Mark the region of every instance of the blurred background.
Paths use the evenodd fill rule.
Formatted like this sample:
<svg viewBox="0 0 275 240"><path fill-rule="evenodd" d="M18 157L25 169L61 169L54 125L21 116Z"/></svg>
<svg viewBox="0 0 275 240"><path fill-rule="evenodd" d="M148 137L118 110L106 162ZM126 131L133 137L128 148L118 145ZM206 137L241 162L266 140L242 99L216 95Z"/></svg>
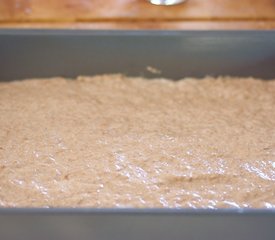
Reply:
<svg viewBox="0 0 275 240"><path fill-rule="evenodd" d="M206 30L213 29L275 29L275 0L188 0L176 5L164 6L153 5L149 0L0 0L0 28L70 28L93 29L167 29L175 30L186 29L202 29ZM164 1L152 0L152 2L158 3Z"/></svg>

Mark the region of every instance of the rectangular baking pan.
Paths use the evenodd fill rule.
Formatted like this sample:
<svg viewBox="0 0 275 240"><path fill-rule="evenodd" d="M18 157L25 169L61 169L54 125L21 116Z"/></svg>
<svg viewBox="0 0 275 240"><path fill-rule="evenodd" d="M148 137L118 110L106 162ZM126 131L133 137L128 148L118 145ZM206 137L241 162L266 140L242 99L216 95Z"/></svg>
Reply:
<svg viewBox="0 0 275 240"><path fill-rule="evenodd" d="M191 76L195 77L227 75L246 77L250 76L268 79L275 78L275 31L222 31L218 32L212 31L195 32L189 31L178 32L172 31L91 31L69 30L0 30L0 81L7 81L26 78L59 76L74 77L78 75L90 75L106 73L123 73L130 76L163 77L174 79ZM216 210L194 209L69 209L0 208L0 239L93 239L106 240L137 239L164 240L172 239L203 240L249 240L253 239L270 240L275 240L275 209L220 209ZM148 66L161 70L161 74L155 74L148 70Z"/></svg>

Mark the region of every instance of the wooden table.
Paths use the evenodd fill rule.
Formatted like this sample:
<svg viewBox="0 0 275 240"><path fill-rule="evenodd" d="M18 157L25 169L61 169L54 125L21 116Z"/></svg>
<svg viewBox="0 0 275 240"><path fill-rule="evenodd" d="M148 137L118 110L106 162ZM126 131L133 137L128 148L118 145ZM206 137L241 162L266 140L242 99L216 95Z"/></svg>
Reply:
<svg viewBox="0 0 275 240"><path fill-rule="evenodd" d="M25 28L78 28L101 29L275 29L275 0L188 0L186 3L175 6L156 6L151 4L146 0L0 0L0 27L5 28L12 28L16 27Z"/></svg>

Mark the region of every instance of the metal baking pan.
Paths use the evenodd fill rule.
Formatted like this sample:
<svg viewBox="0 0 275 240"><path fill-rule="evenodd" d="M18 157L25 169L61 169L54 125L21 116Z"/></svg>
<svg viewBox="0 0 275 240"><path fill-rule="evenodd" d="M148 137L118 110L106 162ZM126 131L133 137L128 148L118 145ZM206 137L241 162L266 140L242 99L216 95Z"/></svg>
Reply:
<svg viewBox="0 0 275 240"><path fill-rule="evenodd" d="M91 31L69 30L0 30L0 81L7 81L26 78L59 76L72 77L79 75L90 75L106 73L122 73L133 76L139 75L147 77L164 77L174 79L190 76L195 77L226 75L247 77L251 76L266 79L275 78L275 31L221 31L217 32L209 31L198 32L186 31L182 32L168 31ZM107 240L136 239L165 240L169 239L220 240L249 240L253 239L270 240L275 240L275 209L220 209L216 210L196 209L67 209L1 208L0 213L0 239L92 239ZM161 74L154 74L148 70L148 66L161 70Z"/></svg>

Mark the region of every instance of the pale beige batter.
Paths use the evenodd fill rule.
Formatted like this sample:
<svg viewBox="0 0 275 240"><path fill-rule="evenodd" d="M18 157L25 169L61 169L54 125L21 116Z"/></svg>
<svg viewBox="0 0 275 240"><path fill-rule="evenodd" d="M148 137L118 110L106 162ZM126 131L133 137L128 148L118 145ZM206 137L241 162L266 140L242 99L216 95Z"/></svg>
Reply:
<svg viewBox="0 0 275 240"><path fill-rule="evenodd" d="M251 79L218 78L206 78L202 80L188 79L175 82L161 79L148 81L140 78L129 78L118 75L81 77L76 80L67 80L62 78L26 80L0 84L0 206L5 207L41 206L46 207L58 206L75 207L175 207L213 208L244 207L266 208L275 207L275 81L266 81Z"/></svg>

